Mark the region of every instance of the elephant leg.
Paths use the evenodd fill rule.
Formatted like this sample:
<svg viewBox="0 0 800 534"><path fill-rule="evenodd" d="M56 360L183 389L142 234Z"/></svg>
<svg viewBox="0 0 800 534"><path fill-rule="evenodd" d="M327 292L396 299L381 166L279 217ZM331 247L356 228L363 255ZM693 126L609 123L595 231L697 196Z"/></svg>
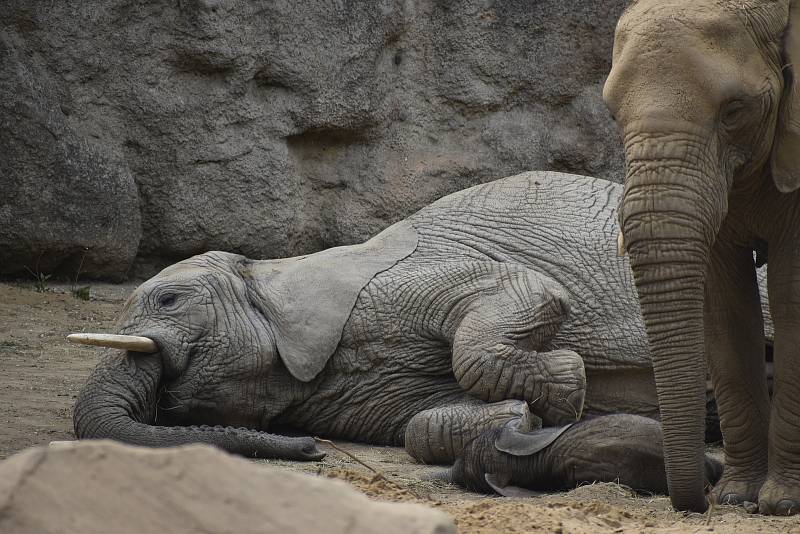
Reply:
<svg viewBox="0 0 800 534"><path fill-rule="evenodd" d="M713 503L730 504L756 500L767 471L767 442L769 419L769 398L765 373L763 320L761 314L760 299L752 253L749 249L734 247L719 239L715 246L706 282L705 315L704 313L706 352L724 441L725 471L722 478L709 495Z"/></svg>
<svg viewBox="0 0 800 534"><path fill-rule="evenodd" d="M522 431L529 431L541 427L541 419L531 414L526 403L519 400L509 400L488 404L477 399L468 399L461 403L428 409L418 413L408 423L405 433L405 447L408 454L420 462L427 464L448 464L453 462L467 443L488 430L501 427L510 421L515 420Z"/></svg>
<svg viewBox="0 0 800 534"><path fill-rule="evenodd" d="M473 300L458 326L453 339L453 370L458 383L466 392L487 402L495 402L507 399L526 400L534 413L542 418L545 425L560 425L578 420L582 412L586 389L586 379L582 358L574 351L545 349L568 315L566 292L552 281L528 271L524 273L515 273L499 291Z"/></svg>
<svg viewBox="0 0 800 534"><path fill-rule="evenodd" d="M783 243L778 243L776 247L770 241L770 260L768 264L768 279L770 303L775 330L773 395L769 432L769 462L767 476L758 497L760 513L787 515L800 513L800 252L797 248L798 239L788 239Z"/></svg>

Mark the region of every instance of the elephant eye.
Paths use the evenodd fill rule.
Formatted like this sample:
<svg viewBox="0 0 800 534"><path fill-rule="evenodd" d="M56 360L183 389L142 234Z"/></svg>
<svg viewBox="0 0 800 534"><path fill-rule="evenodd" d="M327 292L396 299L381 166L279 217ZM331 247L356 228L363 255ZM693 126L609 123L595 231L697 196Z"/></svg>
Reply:
<svg viewBox="0 0 800 534"><path fill-rule="evenodd" d="M735 100L728 103L723 110L722 117L723 122L727 124L735 123L745 115L744 112L746 109L745 103L740 100Z"/></svg>
<svg viewBox="0 0 800 534"><path fill-rule="evenodd" d="M158 299L158 306L162 308L170 307L174 305L176 301L177 297L174 293L167 293L162 295Z"/></svg>

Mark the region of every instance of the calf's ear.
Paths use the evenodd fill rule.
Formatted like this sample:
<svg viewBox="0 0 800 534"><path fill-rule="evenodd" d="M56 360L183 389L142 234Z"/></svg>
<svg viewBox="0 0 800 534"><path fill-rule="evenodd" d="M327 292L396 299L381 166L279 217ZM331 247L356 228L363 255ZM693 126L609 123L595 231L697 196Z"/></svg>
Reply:
<svg viewBox="0 0 800 534"><path fill-rule="evenodd" d="M783 37L783 72L785 84L780 104L779 113L771 157L771 171L774 182L778 190L785 193L792 192L800 187L800 0L792 0L789 9L788 24Z"/></svg>
<svg viewBox="0 0 800 534"><path fill-rule="evenodd" d="M567 430L573 425L571 424L559 427L546 427L527 432L520 430L513 419L504 426L495 441L495 448L500 451L516 456L527 456L535 454L545 449L550 445Z"/></svg>
<svg viewBox="0 0 800 534"><path fill-rule="evenodd" d="M256 295L258 307L262 310L273 330L277 349L280 357L292 376L304 382L310 381L319 374L340 343L344 327L349 318L361 290L378 274L390 268L413 252L417 245L417 233L409 222L402 220L363 244L333 248L302 257L252 262L247 265L245 278L246 282Z"/></svg>

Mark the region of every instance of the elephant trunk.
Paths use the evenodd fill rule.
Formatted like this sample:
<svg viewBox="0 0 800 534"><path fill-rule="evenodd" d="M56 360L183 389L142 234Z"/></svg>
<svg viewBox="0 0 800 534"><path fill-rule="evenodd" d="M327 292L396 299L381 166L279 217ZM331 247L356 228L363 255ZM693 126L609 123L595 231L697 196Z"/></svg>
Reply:
<svg viewBox="0 0 800 534"><path fill-rule="evenodd" d="M679 510L704 511L707 506L704 490L705 353L704 330L704 304L705 278L712 246L727 209L727 185L714 174L708 172L707 160L701 150L661 146L661 153L655 154L654 146L646 140L627 148L628 170L620 213L620 220L650 344L663 430L665 466L672 505Z"/></svg>
<svg viewBox="0 0 800 534"><path fill-rule="evenodd" d="M95 369L79 395L74 408L73 415L75 434L80 439L112 439L135 445L155 447L175 446L192 443L203 443L217 446L229 452L249 457L280 458L299 460L312 460L321 458L324 454L318 450L313 439L305 437L285 437L242 428L197 426L176 427L156 426L158 391L162 374L162 364L158 355L148 355L117 350L109 350L103 360Z"/></svg>

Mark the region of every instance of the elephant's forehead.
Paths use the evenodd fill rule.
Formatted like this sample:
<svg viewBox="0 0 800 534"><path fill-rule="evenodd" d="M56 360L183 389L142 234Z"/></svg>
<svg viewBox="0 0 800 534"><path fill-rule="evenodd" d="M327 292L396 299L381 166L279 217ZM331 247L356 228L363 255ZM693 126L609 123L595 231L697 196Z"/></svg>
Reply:
<svg viewBox="0 0 800 534"><path fill-rule="evenodd" d="M202 276L211 275L230 272L231 266L235 264L238 260L245 259L238 255L220 251L212 251L194 256L169 266L164 269L154 277L147 282L160 281L165 282L169 280L176 282L183 282L192 280Z"/></svg>
<svg viewBox="0 0 800 534"><path fill-rule="evenodd" d="M644 35L685 34L690 27L692 34L701 34L709 38L722 38L740 32L742 28L739 19L734 11L721 7L717 1L701 0L689 3L684 0L640 0L631 6L620 20L617 32L623 34L639 34Z"/></svg>
<svg viewBox="0 0 800 534"><path fill-rule="evenodd" d="M745 30L738 12L711 2L700 1L689 5L672 0L657 1L641 0L628 10L618 26L614 50L614 65L608 86L614 87L614 80L623 81L630 96L640 103L646 97L649 110L664 105L669 110L682 109L685 118L707 119L711 109L716 110L720 102L727 98L743 93L754 94L762 91L765 77L771 74L751 34ZM671 97L666 99L668 89Z"/></svg>
<svg viewBox="0 0 800 534"><path fill-rule="evenodd" d="M212 271L206 266L201 266L194 264L181 262L170 266L161 271L157 276L147 282L156 282L158 281L165 282L169 281L180 282L190 281L209 274Z"/></svg>
<svg viewBox="0 0 800 534"><path fill-rule="evenodd" d="M165 269L157 275L140 285L131 296L132 298L145 297L150 294L155 290L162 289L193 289L204 285L212 274L211 269L196 266L176 264Z"/></svg>

